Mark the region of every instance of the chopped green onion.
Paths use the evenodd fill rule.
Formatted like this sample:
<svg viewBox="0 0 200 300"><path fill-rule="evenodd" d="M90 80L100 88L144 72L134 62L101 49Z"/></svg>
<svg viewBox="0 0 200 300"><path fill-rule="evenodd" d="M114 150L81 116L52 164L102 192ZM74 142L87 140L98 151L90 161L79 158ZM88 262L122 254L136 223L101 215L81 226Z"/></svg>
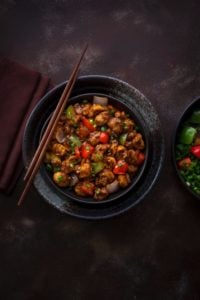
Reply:
<svg viewBox="0 0 200 300"><path fill-rule="evenodd" d="M103 170L105 165L102 161L98 161L100 162L95 162L91 164L92 166L92 171L95 175L96 174Z"/></svg>
<svg viewBox="0 0 200 300"><path fill-rule="evenodd" d="M63 180L63 176L61 175L60 174L57 178L58 182L61 182Z"/></svg>
<svg viewBox="0 0 200 300"><path fill-rule="evenodd" d="M106 126L102 126L101 129L102 133L103 132L107 130L107 127Z"/></svg>

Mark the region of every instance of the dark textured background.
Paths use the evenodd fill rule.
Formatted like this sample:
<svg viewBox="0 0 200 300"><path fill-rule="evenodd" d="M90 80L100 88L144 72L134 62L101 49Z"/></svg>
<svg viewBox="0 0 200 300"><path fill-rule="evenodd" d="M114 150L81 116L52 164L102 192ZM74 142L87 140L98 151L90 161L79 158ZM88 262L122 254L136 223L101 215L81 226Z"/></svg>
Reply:
<svg viewBox="0 0 200 300"><path fill-rule="evenodd" d="M160 178L153 190L140 204L123 215L112 219L94 222L81 220L62 215L45 203L33 188L22 208L16 208L16 201L22 186L21 180L11 197L0 195L0 299L5 300L61 299L77 300L81 299L164 300L200 300L199 286L200 281L200 206L191 195L183 189L175 173L171 160L171 141L174 128L181 113L194 97L200 95L200 57L199 53L200 7L199 1L164 1L154 0L150 1L106 0L97 1L87 0L54 0L48 1L32 0L28 1L0 0L0 53L50 76L56 84L67 78L86 40L90 46L80 75L93 74L102 74L117 77L133 85L148 97L159 114L166 140L166 158Z"/></svg>

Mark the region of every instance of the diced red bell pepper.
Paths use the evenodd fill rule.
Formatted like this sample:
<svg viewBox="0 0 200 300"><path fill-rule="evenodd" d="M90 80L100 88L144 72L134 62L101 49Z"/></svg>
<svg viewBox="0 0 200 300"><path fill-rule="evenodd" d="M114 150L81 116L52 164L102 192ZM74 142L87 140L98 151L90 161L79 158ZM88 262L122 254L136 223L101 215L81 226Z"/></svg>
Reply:
<svg viewBox="0 0 200 300"><path fill-rule="evenodd" d="M95 187L95 185L93 183L89 182L83 182L83 185L82 183L81 188L82 192L86 194L86 195L93 196L94 191Z"/></svg>
<svg viewBox="0 0 200 300"><path fill-rule="evenodd" d="M83 158L87 158L91 156L91 155L94 151L94 147L88 143L84 143L81 148L81 155Z"/></svg>
<svg viewBox="0 0 200 300"><path fill-rule="evenodd" d="M109 134L106 132L101 132L99 139L100 142L104 144L108 143L109 139Z"/></svg>
<svg viewBox="0 0 200 300"><path fill-rule="evenodd" d="M75 150L75 154L76 158L80 158L80 151L78 147L76 146L74 150Z"/></svg>
<svg viewBox="0 0 200 300"><path fill-rule="evenodd" d="M194 145L196 146L192 146L190 149L190 151L195 157L200 158L200 145Z"/></svg>
<svg viewBox="0 0 200 300"><path fill-rule="evenodd" d="M192 161L191 161L190 157L186 157L182 159L183 160L178 161L178 166L180 169L189 167L190 166Z"/></svg>
<svg viewBox="0 0 200 300"><path fill-rule="evenodd" d="M83 117L82 116L82 121L84 126L88 128L88 130L92 132L95 131L95 127L93 125L87 118Z"/></svg>
<svg viewBox="0 0 200 300"><path fill-rule="evenodd" d="M122 175L120 174L125 174L128 170L128 164L123 160L119 160L113 170L113 173L115 174Z"/></svg>

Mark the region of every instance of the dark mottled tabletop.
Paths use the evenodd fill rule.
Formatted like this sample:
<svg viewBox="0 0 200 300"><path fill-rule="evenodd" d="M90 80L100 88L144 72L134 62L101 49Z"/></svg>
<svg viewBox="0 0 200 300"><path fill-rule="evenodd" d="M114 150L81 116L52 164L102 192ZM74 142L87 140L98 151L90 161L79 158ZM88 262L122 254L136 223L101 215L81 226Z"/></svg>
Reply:
<svg viewBox="0 0 200 300"><path fill-rule="evenodd" d="M16 202L22 187L22 179L11 196L0 195L0 300L66 299L73 300L85 299L160 300L200 300L200 205L188 192L184 190L175 173L171 158L171 142L175 126L180 115L193 98L200 94L200 57L199 53L200 39L200 5L199 1L120 0L85 1L77 0L54 0L46 1L32 0L28 1L0 0L0 54L16 60L51 77L55 83L63 82L68 76L85 42L89 41L89 48L80 75L97 74L108 75L122 79L134 86L147 96L159 114L166 143L166 155L162 171L155 186L142 202L124 214L112 219L97 221L86 221L61 214L45 202L33 187L22 208L16 208Z"/></svg>

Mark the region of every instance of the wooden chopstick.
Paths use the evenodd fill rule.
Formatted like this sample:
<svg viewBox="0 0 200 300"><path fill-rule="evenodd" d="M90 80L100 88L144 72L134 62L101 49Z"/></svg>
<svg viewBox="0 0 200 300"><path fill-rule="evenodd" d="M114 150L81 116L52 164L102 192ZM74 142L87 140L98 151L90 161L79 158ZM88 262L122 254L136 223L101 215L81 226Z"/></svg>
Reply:
<svg viewBox="0 0 200 300"><path fill-rule="evenodd" d="M28 180L17 204L19 206L21 205L28 191L37 172L39 168L47 147L50 141L56 127L57 123L61 116L66 106L67 101L71 93L77 78L80 65L88 46L87 44L84 48L82 53L77 63L63 92L55 110L50 121L41 141L25 175L24 180Z"/></svg>
<svg viewBox="0 0 200 300"><path fill-rule="evenodd" d="M60 110L62 105L66 98L66 95L72 83L73 79L77 72L79 68L81 62L86 51L88 46L86 45L81 55L79 60L76 65L63 92L55 110L53 114L46 130L39 145L35 154L30 164L24 177L24 180L27 180L31 173L34 167L35 163L38 158L40 154L40 152L47 138L48 137L52 126L55 122L55 120L59 111Z"/></svg>

